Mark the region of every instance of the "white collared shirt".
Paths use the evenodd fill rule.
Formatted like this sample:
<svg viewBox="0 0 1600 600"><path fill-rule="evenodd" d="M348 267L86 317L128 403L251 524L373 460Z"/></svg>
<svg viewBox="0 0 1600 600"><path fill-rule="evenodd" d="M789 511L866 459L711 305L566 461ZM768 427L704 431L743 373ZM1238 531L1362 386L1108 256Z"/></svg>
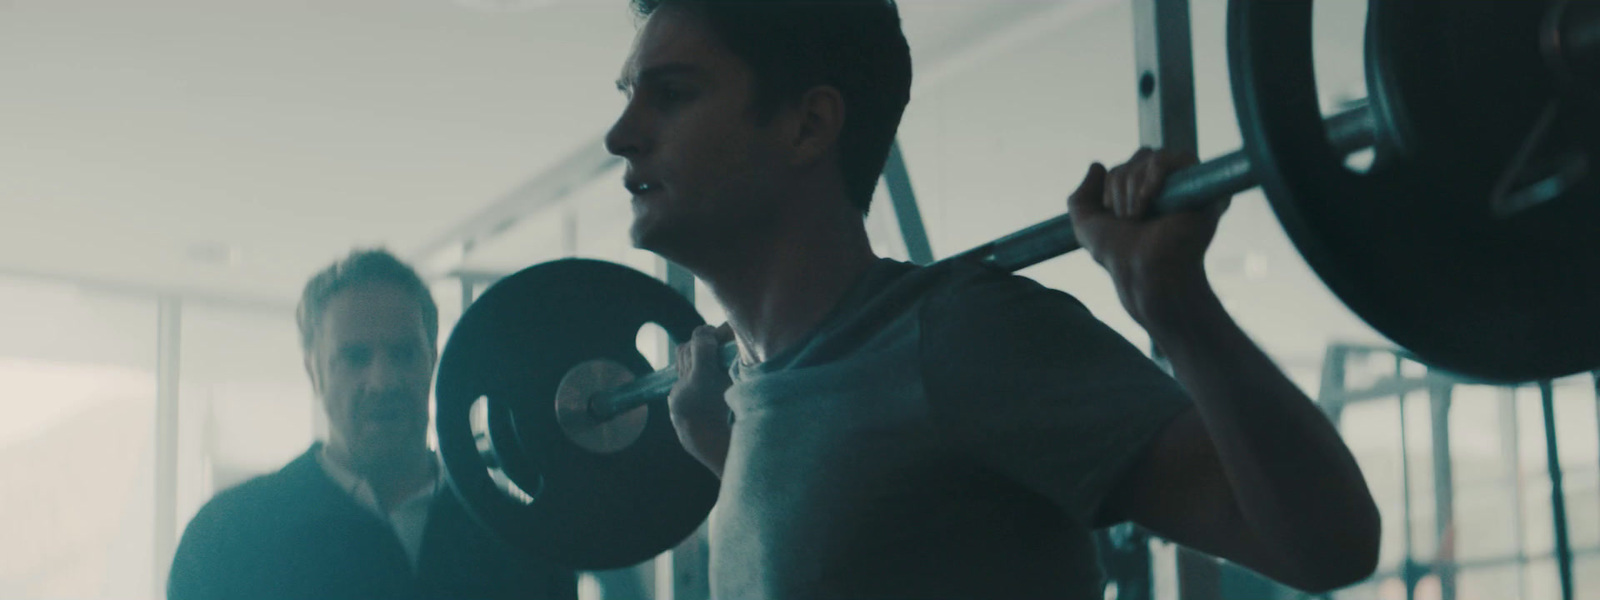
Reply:
<svg viewBox="0 0 1600 600"><path fill-rule="evenodd" d="M436 468L434 481L399 502L388 512L383 510L370 484L356 473L328 457L325 447L316 457L323 470L361 506L390 526L401 543L414 569L416 568L431 505L436 493L442 488L443 468Z"/></svg>

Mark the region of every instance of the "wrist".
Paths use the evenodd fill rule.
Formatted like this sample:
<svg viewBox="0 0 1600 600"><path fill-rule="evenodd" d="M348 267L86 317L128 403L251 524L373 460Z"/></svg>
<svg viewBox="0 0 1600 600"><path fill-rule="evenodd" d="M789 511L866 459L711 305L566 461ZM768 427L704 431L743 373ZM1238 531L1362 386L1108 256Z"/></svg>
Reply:
<svg viewBox="0 0 1600 600"><path fill-rule="evenodd" d="M716 409L689 411L683 411L675 410L670 413L672 424L680 431L686 431L701 430L709 428L727 428L730 424L731 411L725 408L720 410Z"/></svg>
<svg viewBox="0 0 1600 600"><path fill-rule="evenodd" d="M731 438L731 411L723 411L721 415L706 413L689 416L674 412L672 422L680 444L688 454L704 465L720 479L723 468Z"/></svg>
<svg viewBox="0 0 1600 600"><path fill-rule="evenodd" d="M1180 326L1203 304L1217 300L1202 265L1181 266L1133 268L1127 270L1116 278L1119 295L1127 311L1142 327L1154 334L1159 330L1168 330Z"/></svg>

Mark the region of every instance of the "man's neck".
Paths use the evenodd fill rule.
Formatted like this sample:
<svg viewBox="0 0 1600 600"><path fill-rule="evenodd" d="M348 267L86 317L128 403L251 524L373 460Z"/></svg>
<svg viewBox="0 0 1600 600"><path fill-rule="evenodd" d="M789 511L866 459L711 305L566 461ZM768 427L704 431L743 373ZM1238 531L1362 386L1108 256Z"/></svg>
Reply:
<svg viewBox="0 0 1600 600"><path fill-rule="evenodd" d="M750 247L725 248L722 259L696 270L725 309L746 361L763 362L804 340L826 317L876 261L859 214L818 215L815 219L786 221L783 231L751 240Z"/></svg>
<svg viewBox="0 0 1600 600"><path fill-rule="evenodd" d="M415 452L407 452L402 455L384 457L383 461L356 461L343 445L329 444L325 450L326 458L335 462L367 483L381 507L387 510L422 489L433 485L438 477L437 466L431 454L425 447L419 444Z"/></svg>

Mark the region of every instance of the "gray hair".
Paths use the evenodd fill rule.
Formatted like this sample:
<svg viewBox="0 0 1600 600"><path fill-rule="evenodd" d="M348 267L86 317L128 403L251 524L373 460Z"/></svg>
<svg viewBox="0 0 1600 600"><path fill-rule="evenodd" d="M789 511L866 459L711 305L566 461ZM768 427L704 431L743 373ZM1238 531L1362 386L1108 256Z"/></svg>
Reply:
<svg viewBox="0 0 1600 600"><path fill-rule="evenodd" d="M303 350L309 352L313 345L329 301L340 292L360 284L381 283L396 285L414 296L422 309L423 323L430 348L437 348L438 326L438 309L429 289L417 272L385 249L355 249L348 256L317 273L305 286L296 314Z"/></svg>

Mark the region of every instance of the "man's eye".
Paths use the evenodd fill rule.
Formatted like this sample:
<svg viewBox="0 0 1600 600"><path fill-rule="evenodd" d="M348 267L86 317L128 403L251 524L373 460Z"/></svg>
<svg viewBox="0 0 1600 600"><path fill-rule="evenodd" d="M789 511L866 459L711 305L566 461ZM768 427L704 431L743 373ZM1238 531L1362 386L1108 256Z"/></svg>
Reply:
<svg viewBox="0 0 1600 600"><path fill-rule="evenodd" d="M405 363L412 363L419 360L421 353L416 349L409 346L393 348L393 354L396 360Z"/></svg>
<svg viewBox="0 0 1600 600"><path fill-rule="evenodd" d="M683 102L688 98L687 94L681 90L670 88L663 88L655 94L656 103L661 106L666 107L674 106Z"/></svg>

